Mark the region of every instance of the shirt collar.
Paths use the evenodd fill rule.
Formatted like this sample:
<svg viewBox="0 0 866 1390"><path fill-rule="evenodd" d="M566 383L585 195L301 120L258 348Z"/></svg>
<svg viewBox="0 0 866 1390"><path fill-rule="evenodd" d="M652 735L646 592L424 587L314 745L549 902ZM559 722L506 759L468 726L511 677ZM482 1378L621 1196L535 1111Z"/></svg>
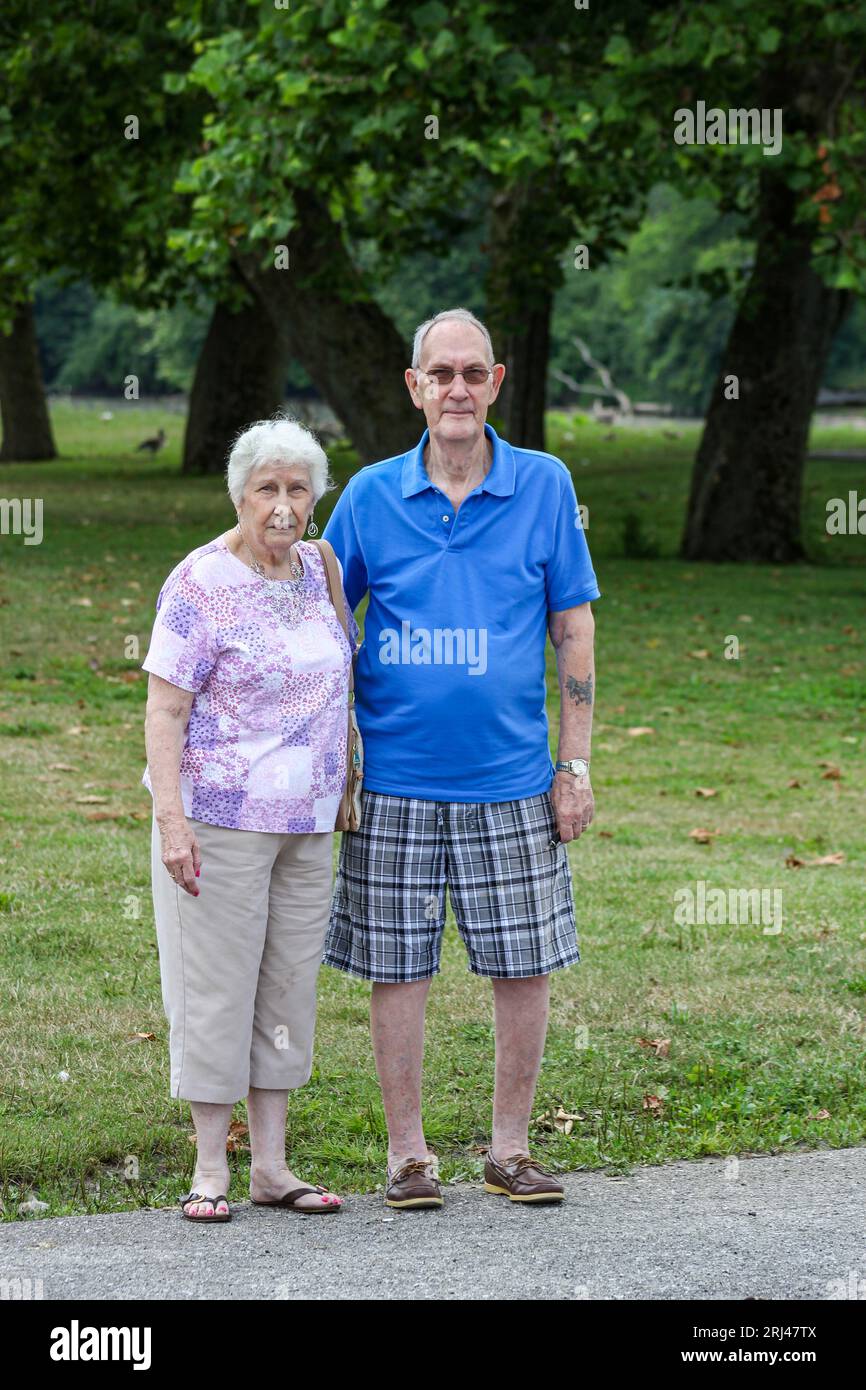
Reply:
<svg viewBox="0 0 866 1390"><path fill-rule="evenodd" d="M515 461L513 451L507 442L500 439L491 425L485 422L484 431L493 444L493 458L490 470L479 486L481 490L499 496L512 496L515 489ZM402 472L402 497L407 498L433 487L423 463L423 451L429 440L429 427L424 433L415 449L405 454Z"/></svg>

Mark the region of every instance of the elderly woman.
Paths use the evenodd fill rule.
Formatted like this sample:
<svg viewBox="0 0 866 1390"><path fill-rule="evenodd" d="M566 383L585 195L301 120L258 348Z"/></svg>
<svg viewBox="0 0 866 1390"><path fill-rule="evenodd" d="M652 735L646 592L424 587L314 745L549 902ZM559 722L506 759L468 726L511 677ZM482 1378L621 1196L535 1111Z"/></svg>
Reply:
<svg viewBox="0 0 866 1390"><path fill-rule="evenodd" d="M147 768L143 779L153 796L153 892L164 1006L170 1025L171 1096L190 1100L198 1142L191 1193L180 1200L184 1217L201 1221L230 1220L226 1140L234 1102L247 1097L251 1152L251 1196L254 1202L312 1212L339 1211L341 1199L322 1188L303 1185L287 1166L285 1148L287 1092L304 1085L311 1076L317 977L329 915L333 832L345 778L348 681L352 650L330 598L322 555L315 544L302 540L317 501L330 486L326 458L315 438L297 422L279 419L256 423L239 436L228 459L227 482L238 525L190 553L170 574L159 596L151 645L143 667L150 672L146 719ZM353 648L359 633L350 610L344 605Z"/></svg>

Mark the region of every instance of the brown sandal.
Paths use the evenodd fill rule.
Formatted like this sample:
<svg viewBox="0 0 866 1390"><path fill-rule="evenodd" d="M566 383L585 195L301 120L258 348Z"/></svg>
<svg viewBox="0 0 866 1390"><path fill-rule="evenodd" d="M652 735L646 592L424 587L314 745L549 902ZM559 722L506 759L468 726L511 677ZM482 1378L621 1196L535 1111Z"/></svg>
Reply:
<svg viewBox="0 0 866 1390"><path fill-rule="evenodd" d="M311 1208L301 1208L296 1205L297 1199L301 1196L307 1194L325 1194L329 1190L319 1184L314 1187L306 1186L299 1187L283 1195L279 1200L265 1202L252 1199L253 1204L262 1206L271 1207L289 1208L305 1214L311 1214L335 1212L341 1210L342 1201Z"/></svg>
<svg viewBox="0 0 866 1390"><path fill-rule="evenodd" d="M196 1191L192 1191L179 1199L182 1210L182 1214L184 1218L193 1222L207 1223L212 1222L224 1223L231 1220L231 1209L225 1194L214 1197L209 1197ZM193 1216L185 1211L185 1206L193 1202L202 1203L207 1202L213 1205L214 1213L210 1216ZM229 1209L227 1214L220 1214L216 1212L216 1207L221 1202L225 1202Z"/></svg>

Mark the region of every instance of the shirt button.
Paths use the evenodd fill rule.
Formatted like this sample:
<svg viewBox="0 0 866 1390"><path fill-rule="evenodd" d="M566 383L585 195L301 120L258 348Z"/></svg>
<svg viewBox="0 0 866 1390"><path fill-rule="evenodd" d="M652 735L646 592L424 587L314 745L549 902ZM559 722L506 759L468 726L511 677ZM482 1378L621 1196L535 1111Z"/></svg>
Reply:
<svg viewBox="0 0 866 1390"><path fill-rule="evenodd" d="M450 516L448 515L443 515L441 520L446 523L450 521Z"/></svg>

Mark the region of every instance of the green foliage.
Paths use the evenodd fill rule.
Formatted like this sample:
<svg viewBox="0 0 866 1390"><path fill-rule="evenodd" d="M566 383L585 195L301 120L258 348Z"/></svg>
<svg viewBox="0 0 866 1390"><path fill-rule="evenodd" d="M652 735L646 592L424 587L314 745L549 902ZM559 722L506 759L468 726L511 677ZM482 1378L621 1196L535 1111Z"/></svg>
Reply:
<svg viewBox="0 0 866 1390"><path fill-rule="evenodd" d="M708 195L724 209L737 208L747 217L758 218L761 180L785 183L798 194L798 219L811 229L814 263L829 285L866 291L866 259L862 254L862 218L866 137L866 71L861 59L866 41L866 8L839 0L761 0L760 4L721 5L707 0L700 4L660 6L652 23L653 43L616 67L622 86L622 99L635 122L655 122L661 160L659 174L694 192L701 179ZM672 142L674 108L693 108L699 99L709 107L781 110L783 141L781 152L767 157L757 144L675 146Z"/></svg>
<svg viewBox="0 0 866 1390"><path fill-rule="evenodd" d="M121 395L126 374L133 373L139 378L141 392L149 393L160 384L155 354L143 346L139 316L133 308L106 300L97 304L90 322L75 338L54 383L60 391L77 391L86 390L112 395Z"/></svg>
<svg viewBox="0 0 866 1390"><path fill-rule="evenodd" d="M143 394L154 395L189 391L212 311L212 304L201 295L194 303L183 299L167 308L138 309L109 298L98 298L88 283L62 286L49 279L36 288L36 324L41 347L44 382L48 389L76 394L120 396L126 374L136 373ZM286 381L287 394L308 393L312 385L301 364L293 363Z"/></svg>
<svg viewBox="0 0 866 1390"><path fill-rule="evenodd" d="M572 341L575 335L586 341L595 357L611 370L615 383L634 397L670 402L679 413L700 414L710 390L733 317L736 301L752 255L751 244L740 235L741 220L733 213L720 218L715 207L705 199L688 200L671 187L660 185L651 192L647 215L621 252L600 268L569 269L555 307L552 335L550 398L561 402L575 399L552 373L557 369L597 387L597 376L584 366ZM590 397L581 395L579 403L585 407Z"/></svg>
<svg viewBox="0 0 866 1390"><path fill-rule="evenodd" d="M185 65L184 44L168 33L174 0L154 0L144 8L113 0L77 9L55 0L33 5L26 0L6 0L0 32L0 69L5 74L0 112L0 183L5 191L0 213L0 328L9 321L13 304L29 297L38 278L49 275L122 287L127 298L152 303L176 295L189 275L185 267L180 278L165 256L166 231L175 209L170 187L181 149L187 148L200 124L197 93L174 100L170 112L160 85L163 69ZM138 139L128 139L130 116L139 121Z"/></svg>

